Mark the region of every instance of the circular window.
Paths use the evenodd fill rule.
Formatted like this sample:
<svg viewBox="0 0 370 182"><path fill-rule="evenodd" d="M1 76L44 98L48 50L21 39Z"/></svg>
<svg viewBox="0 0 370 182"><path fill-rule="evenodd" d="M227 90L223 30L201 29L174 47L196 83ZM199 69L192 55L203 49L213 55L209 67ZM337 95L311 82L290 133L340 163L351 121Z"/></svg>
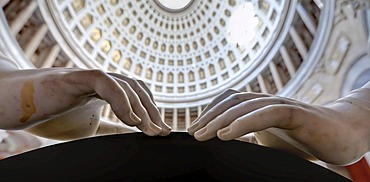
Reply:
<svg viewBox="0 0 370 182"><path fill-rule="evenodd" d="M171 0L155 0L156 3L162 8L167 11L172 12L180 12L184 10L191 5L194 0L175 0L177 1Z"/></svg>

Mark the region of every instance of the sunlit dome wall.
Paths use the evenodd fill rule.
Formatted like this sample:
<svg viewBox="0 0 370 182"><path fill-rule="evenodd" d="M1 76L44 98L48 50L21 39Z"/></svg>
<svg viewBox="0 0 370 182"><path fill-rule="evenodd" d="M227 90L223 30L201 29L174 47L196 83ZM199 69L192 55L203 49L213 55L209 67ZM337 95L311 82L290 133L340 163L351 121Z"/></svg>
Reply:
<svg viewBox="0 0 370 182"><path fill-rule="evenodd" d="M125 74L144 81L152 91L164 119L176 130L185 130L212 98L228 88L233 88L238 90L268 93L291 97L312 71L323 51L330 31L334 15L335 1L309 0L305 1L293 0L231 0L227 1L203 0L182 0L175 4L167 0L103 0L99 1L89 0L34 0L28 1L15 0L0 2L3 9L0 16L2 25L1 39L9 44L1 43L1 48L5 54L16 60L22 68L67 67L95 68ZM103 109L103 118L112 121L118 121L108 106Z"/></svg>

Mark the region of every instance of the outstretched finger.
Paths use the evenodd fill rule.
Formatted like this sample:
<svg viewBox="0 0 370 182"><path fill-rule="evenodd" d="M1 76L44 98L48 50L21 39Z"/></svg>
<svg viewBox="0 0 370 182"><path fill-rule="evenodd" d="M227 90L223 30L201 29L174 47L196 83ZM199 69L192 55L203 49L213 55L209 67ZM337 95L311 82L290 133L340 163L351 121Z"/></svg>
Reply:
<svg viewBox="0 0 370 182"><path fill-rule="evenodd" d="M191 135L195 135L193 134L207 123L203 124L199 124L199 119L203 117L204 117L204 115L210 111L214 106L222 101L228 97L233 94L239 93L240 92L233 89L228 89L224 91L221 94L216 97L208 104L197 118L193 121L188 129L188 133Z"/></svg>
<svg viewBox="0 0 370 182"><path fill-rule="evenodd" d="M258 97L260 98L256 98L244 101L228 109L224 112L210 121L208 123L206 126L198 130L194 135L197 140L202 141L208 140L212 138L216 137L218 129L219 130L227 126L235 120L240 117L244 115L246 115L256 110L270 105L283 104L294 104L294 102L282 98L274 97ZM248 97L242 97L245 99ZM250 93L249 96L251 95Z"/></svg>
<svg viewBox="0 0 370 182"><path fill-rule="evenodd" d="M272 97L258 97L260 98L256 98L244 101L231 107L221 114L210 121L207 121L208 124L194 133L195 138L200 141L204 141L216 137L218 129L219 130L227 126L235 120L240 117L244 115L246 115L256 110L269 105L280 104L283 102L288 102L290 101L285 101L280 98ZM246 99L246 97L242 98ZM251 96L251 94L248 95Z"/></svg>
<svg viewBox="0 0 370 182"><path fill-rule="evenodd" d="M131 105L135 113L139 116L140 116L141 122L137 127L146 134L150 136L154 136L159 134L162 130L159 126L155 125L151 120L147 111L143 105L139 97L136 93L127 82L124 81L119 79L116 79L116 80L126 92L131 101Z"/></svg>
<svg viewBox="0 0 370 182"><path fill-rule="evenodd" d="M204 111L202 116L199 117L196 122L191 125L188 130L189 134L192 135L197 131L205 126L214 119L220 115L228 110L228 109L233 107L245 101L246 101L257 98L264 97L270 97L270 95L255 93L251 93L245 92L243 93L236 93L232 94L225 98L224 98L216 103L212 108L207 111Z"/></svg>
<svg viewBox="0 0 370 182"><path fill-rule="evenodd" d="M171 131L171 127L164 122L161 117L158 108L155 103L154 98L152 93L145 83L141 80L139 80L137 81L146 92L149 96L152 102L147 104L152 104L155 106L151 108L154 108L153 111L149 112L150 118L152 118L153 122L154 122L162 128L162 130L159 135L161 136L165 136L169 135Z"/></svg>
<svg viewBox="0 0 370 182"><path fill-rule="evenodd" d="M231 95L236 93L240 93L239 91L232 89L228 89L224 91L219 95L217 96L207 105L199 116L199 117L195 119L192 123L192 124L198 122L196 121L200 118L212 108L218 103L220 102Z"/></svg>
<svg viewBox="0 0 370 182"><path fill-rule="evenodd" d="M235 120L228 126L218 131L217 134L218 137L223 140L231 140L242 136L249 133L264 130L268 128L274 127L282 129L286 129L290 130L295 129L303 125L303 121L297 119L298 117L302 119L302 115L306 115L309 114L307 110L299 106L295 106L282 104L267 106L252 112Z"/></svg>
<svg viewBox="0 0 370 182"><path fill-rule="evenodd" d="M171 128L161 119L159 111L152 98L150 90L146 90L147 87L142 87L142 85L137 81L133 79L127 77L123 75L112 73L109 74L113 76L117 79L120 79L128 83L130 86L136 93L140 99L140 100L142 104L145 108L149 116L149 118L145 119L151 122L152 123L148 123L150 126L155 125L160 127L161 129L159 135L164 136L168 135L171 131ZM143 124L142 123L139 127L144 127L139 129L144 129L145 127L141 125L145 125Z"/></svg>
<svg viewBox="0 0 370 182"><path fill-rule="evenodd" d="M152 93L146 84L141 80L137 80L138 82L141 86L146 92L149 96L154 104L155 104L154 97Z"/></svg>

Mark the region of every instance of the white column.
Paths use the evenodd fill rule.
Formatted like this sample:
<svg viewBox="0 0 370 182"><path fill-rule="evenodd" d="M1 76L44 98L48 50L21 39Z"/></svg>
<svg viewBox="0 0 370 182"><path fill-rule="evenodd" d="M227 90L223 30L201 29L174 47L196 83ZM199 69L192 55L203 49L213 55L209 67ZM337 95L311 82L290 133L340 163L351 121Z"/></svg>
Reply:
<svg viewBox="0 0 370 182"><path fill-rule="evenodd" d="M178 116L177 109L178 108L174 108L173 110L173 114L172 117L173 115L172 120L173 120L172 123L172 128L174 131L178 130L178 119L177 114Z"/></svg>
<svg viewBox="0 0 370 182"><path fill-rule="evenodd" d="M301 3L298 3L297 7L297 11L299 15L302 19L309 31L310 31L311 35L314 35L316 33L316 29L317 29L315 24L312 18L306 10L302 5Z"/></svg>
<svg viewBox="0 0 370 182"><path fill-rule="evenodd" d="M320 8L318 9L322 9L324 5L322 1L323 0L314 0L315 4Z"/></svg>
<svg viewBox="0 0 370 182"><path fill-rule="evenodd" d="M257 77L258 82L260 86L262 94L263 93L268 93L265 81L261 74L260 73Z"/></svg>
<svg viewBox="0 0 370 182"><path fill-rule="evenodd" d="M59 54L61 49L59 45L57 44L55 44L50 50L49 52L43 61L42 66L41 64L41 68L47 68L52 67L55 62L57 57Z"/></svg>
<svg viewBox="0 0 370 182"><path fill-rule="evenodd" d="M199 117L202 111L202 107L200 106L198 106L197 111L197 116Z"/></svg>
<svg viewBox="0 0 370 182"><path fill-rule="evenodd" d="M291 77L295 74L296 70L293 64L292 60L289 55L286 48L284 47L286 46L281 46L279 50L285 64Z"/></svg>
<svg viewBox="0 0 370 182"><path fill-rule="evenodd" d="M296 46L299 52L303 59L305 59L307 57L308 51L303 41L299 35L296 29L292 26L289 30L289 34L291 35L292 39Z"/></svg>
<svg viewBox="0 0 370 182"><path fill-rule="evenodd" d="M68 68L72 68L74 65L74 63L70 60L69 59L65 67Z"/></svg>
<svg viewBox="0 0 370 182"><path fill-rule="evenodd" d="M248 84L246 86L246 91L248 92L252 92L251 86Z"/></svg>
<svg viewBox="0 0 370 182"><path fill-rule="evenodd" d="M161 118L164 122L165 120L165 108L161 108Z"/></svg>
<svg viewBox="0 0 370 182"><path fill-rule="evenodd" d="M281 78L279 74L276 66L274 62L272 60L269 64L269 67L274 81L278 91L281 91L283 87L283 84Z"/></svg>
<svg viewBox="0 0 370 182"><path fill-rule="evenodd" d="M187 129L190 125L191 123L190 110L191 109L187 108L185 110L185 128Z"/></svg>
<svg viewBox="0 0 370 182"><path fill-rule="evenodd" d="M48 31L47 25L45 23L38 28L36 32L32 38L25 47L24 50L24 54L25 52L26 57L30 58L34 53L38 47Z"/></svg>
<svg viewBox="0 0 370 182"><path fill-rule="evenodd" d="M9 23L9 27L12 34L14 35L18 34L18 33L30 18L33 14L34 12L37 8L37 2L35 1L31 1L26 8L23 9L16 17L13 21Z"/></svg>

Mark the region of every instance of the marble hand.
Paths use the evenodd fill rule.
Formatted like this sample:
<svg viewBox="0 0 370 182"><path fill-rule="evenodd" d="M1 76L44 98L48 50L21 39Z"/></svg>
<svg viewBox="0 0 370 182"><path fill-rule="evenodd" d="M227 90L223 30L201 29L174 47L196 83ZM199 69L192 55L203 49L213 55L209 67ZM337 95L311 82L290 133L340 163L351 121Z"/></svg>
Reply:
<svg viewBox="0 0 370 182"><path fill-rule="evenodd" d="M188 129L189 135L194 135L197 140L202 141L217 137L223 140L232 140L252 132L256 132L255 135L258 141L262 144L280 149L284 149L287 144L292 146L298 150L332 164L347 164L355 161L359 159L369 150L370 142L370 124L367 119L370 118L370 88L363 88L325 107L306 104L290 99L264 94L256 93L240 92L233 90L227 90L213 100L193 123ZM275 144L268 141L280 141Z"/></svg>
<svg viewBox="0 0 370 182"><path fill-rule="evenodd" d="M168 135L171 131L171 129L161 118L157 107L154 100L153 96L151 92L144 82L140 80L136 80L132 79L120 74L112 73L108 73L124 88L131 89L128 96L130 99L135 98L137 105L133 106L135 112L141 119L142 123L136 126L143 131L146 131L147 128L151 128L156 129L154 128L160 127L161 131L160 131L159 135L164 136Z"/></svg>
<svg viewBox="0 0 370 182"><path fill-rule="evenodd" d="M107 102L111 107L113 111L119 119L128 125L132 126L136 126L147 135L168 135L171 129L161 120L159 112L154 102L153 97L144 83L119 74L108 74L102 71L98 70L62 69L40 69L36 70L15 70L4 73L0 82L2 89L0 97L3 103L0 107L2 119L0 122L0 128L5 129L21 129L45 124L53 120L58 120L58 127L80 127L82 132L82 125L77 123L90 119L87 117L100 115L101 107ZM88 116L85 111L92 113ZM74 121L68 123L67 120Z"/></svg>

